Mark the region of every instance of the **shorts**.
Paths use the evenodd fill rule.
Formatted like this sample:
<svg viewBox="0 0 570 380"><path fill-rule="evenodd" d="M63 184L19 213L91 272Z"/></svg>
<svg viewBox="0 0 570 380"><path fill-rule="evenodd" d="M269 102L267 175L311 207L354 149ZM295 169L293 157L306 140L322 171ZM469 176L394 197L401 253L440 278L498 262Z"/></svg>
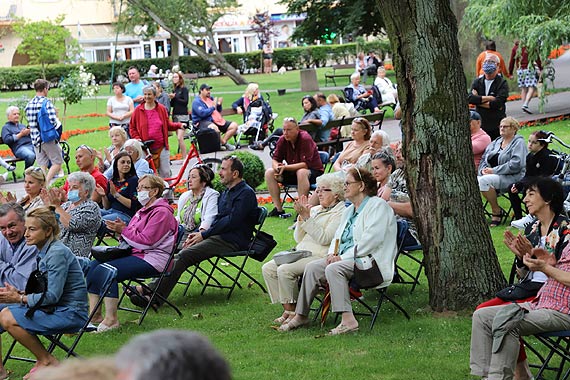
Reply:
<svg viewBox="0 0 570 380"><path fill-rule="evenodd" d="M272 59L272 54L263 54L263 59Z"/></svg>
<svg viewBox="0 0 570 380"><path fill-rule="evenodd" d="M297 183L297 179L296 172L290 171L284 171L282 174L283 181L282 182L283 184L296 185ZM309 183L311 184L315 184L316 182L316 178L323 174L323 171L311 169L308 170L310 170Z"/></svg>
<svg viewBox="0 0 570 380"><path fill-rule="evenodd" d="M174 122L178 122L188 124L189 122L189 115L187 114L185 115L182 114L178 115L172 115L172 119Z"/></svg>
<svg viewBox="0 0 570 380"><path fill-rule="evenodd" d="M225 133L231 124L231 122L229 121L224 121L226 122L222 125L218 125L212 121L210 121L203 120L199 122L198 126L200 130L203 129L207 128L212 124L216 125L220 131L221 133Z"/></svg>
<svg viewBox="0 0 570 380"><path fill-rule="evenodd" d="M34 148L36 155L36 161L37 165L42 167L46 167L50 165L61 165L63 162L63 158L62 149L58 141L52 141L46 143L42 142L39 146L35 146Z"/></svg>

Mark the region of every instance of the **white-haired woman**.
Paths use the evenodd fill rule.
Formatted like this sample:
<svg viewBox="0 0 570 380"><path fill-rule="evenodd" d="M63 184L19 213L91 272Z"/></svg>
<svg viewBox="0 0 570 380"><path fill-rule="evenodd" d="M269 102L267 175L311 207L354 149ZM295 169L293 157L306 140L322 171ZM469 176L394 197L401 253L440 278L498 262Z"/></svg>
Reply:
<svg viewBox="0 0 570 380"><path fill-rule="evenodd" d="M263 265L262 270L263 276L267 285L270 297L272 303L281 303L284 309L282 315L273 321L278 324L287 323L295 314L295 309L299 291L298 280L303 274L306 265L310 262L325 256L341 219L344 208L344 198L343 179L333 174L326 174L317 178L317 187L316 192L319 202L318 206L311 207L306 196L302 196L296 201L294 206L298 214L297 222L294 234L295 241L297 242L296 249L310 251L312 255L289 264L283 264L279 266L272 260Z"/></svg>
<svg viewBox="0 0 570 380"><path fill-rule="evenodd" d="M60 239L76 256L89 257L97 232L101 224L102 219L98 205L90 199L95 188L95 180L89 173L81 172L73 172L68 177L69 190L66 195L62 189L52 188L48 190L42 189L41 196L45 205L53 206L59 217L59 221L61 229ZM66 198L67 202L63 202Z"/></svg>
<svg viewBox="0 0 570 380"><path fill-rule="evenodd" d="M137 174L137 177L141 178L146 174L153 174L153 172L145 158L144 152L142 148L142 144L137 140L133 139L130 139L125 142L124 146L124 150L131 156L134 167ZM103 174L110 180L113 176L113 165Z"/></svg>
<svg viewBox="0 0 570 380"><path fill-rule="evenodd" d="M124 145L128 138L127 133L123 127L119 126L113 126L109 131L109 137L111 140L111 145L107 148L103 148L100 153L96 152L97 157L99 161L99 170L104 173L108 168L112 166L113 160L116 155L124 149Z"/></svg>

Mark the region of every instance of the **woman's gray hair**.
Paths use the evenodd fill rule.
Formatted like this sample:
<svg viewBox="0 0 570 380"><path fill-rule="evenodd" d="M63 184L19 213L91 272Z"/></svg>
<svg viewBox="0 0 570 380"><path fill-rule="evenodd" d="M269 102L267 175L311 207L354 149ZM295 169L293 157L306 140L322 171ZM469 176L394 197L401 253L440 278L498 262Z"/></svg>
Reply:
<svg viewBox="0 0 570 380"><path fill-rule="evenodd" d="M141 142L135 139L130 139L126 141L124 145L124 148L128 147L132 147L133 148L137 151L138 155L138 159L144 159L145 155L144 155Z"/></svg>
<svg viewBox="0 0 570 380"><path fill-rule="evenodd" d="M351 81L358 77L359 79L360 77L360 73L358 72L354 72L350 77L350 79Z"/></svg>
<svg viewBox="0 0 570 380"><path fill-rule="evenodd" d="M19 112L19 108L16 106L9 106L6 111L6 117L8 118L10 115L14 110L18 110Z"/></svg>
<svg viewBox="0 0 570 380"><path fill-rule="evenodd" d="M378 130L374 132L373 132L371 136L377 136L381 137L382 141L382 148L388 147L390 144L390 138L388 134L383 130Z"/></svg>
<svg viewBox="0 0 570 380"><path fill-rule="evenodd" d="M156 88L152 85L148 85L143 88L143 95L146 92L152 92L156 97L157 93Z"/></svg>
<svg viewBox="0 0 570 380"><path fill-rule="evenodd" d="M95 181L91 174L84 172L74 172L70 174L67 179L68 183L75 182L81 185L84 191L87 191L87 199L90 199L95 188Z"/></svg>
<svg viewBox="0 0 570 380"><path fill-rule="evenodd" d="M317 187L326 187L331 189L333 194L337 196L339 200L344 201L344 190L343 185L345 180L338 175L334 173L328 173L317 177L316 181Z"/></svg>

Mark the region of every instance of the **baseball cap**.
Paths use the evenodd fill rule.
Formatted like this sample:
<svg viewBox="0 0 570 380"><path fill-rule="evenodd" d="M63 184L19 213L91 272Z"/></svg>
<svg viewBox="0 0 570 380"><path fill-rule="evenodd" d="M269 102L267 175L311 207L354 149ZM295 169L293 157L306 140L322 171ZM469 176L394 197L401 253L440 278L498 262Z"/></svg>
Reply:
<svg viewBox="0 0 570 380"><path fill-rule="evenodd" d="M201 91L205 89L210 89L214 88L210 86L204 83L205 84L200 85L200 86L199 90Z"/></svg>
<svg viewBox="0 0 570 380"><path fill-rule="evenodd" d="M481 117L479 113L475 111L472 111L471 109L470 114L470 120L481 120Z"/></svg>

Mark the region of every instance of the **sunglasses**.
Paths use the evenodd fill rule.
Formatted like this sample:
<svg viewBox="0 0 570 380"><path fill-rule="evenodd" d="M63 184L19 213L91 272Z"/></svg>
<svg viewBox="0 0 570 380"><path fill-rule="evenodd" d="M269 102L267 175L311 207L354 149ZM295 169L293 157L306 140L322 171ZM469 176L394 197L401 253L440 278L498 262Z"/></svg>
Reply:
<svg viewBox="0 0 570 380"><path fill-rule="evenodd" d="M88 146L84 144L81 145L76 148L76 152L77 151L81 149L84 149L88 151L91 155L94 153L93 149Z"/></svg>
<svg viewBox="0 0 570 380"><path fill-rule="evenodd" d="M286 117L282 120L285 122L290 122L297 123L295 118L291 117Z"/></svg>

